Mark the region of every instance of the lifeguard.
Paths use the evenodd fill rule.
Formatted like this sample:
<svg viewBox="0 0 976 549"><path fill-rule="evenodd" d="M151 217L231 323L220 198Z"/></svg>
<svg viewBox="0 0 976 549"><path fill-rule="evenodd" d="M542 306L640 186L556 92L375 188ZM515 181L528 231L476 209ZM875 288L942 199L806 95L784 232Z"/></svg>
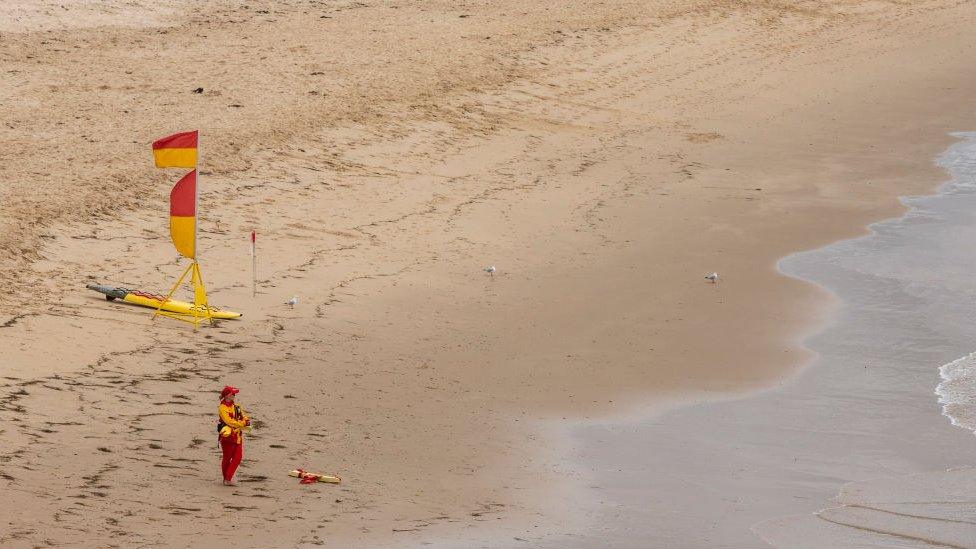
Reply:
<svg viewBox="0 0 976 549"><path fill-rule="evenodd" d="M235 403L235 396L240 390L231 386L225 386L220 395L221 401L218 407L218 425L219 441L222 451L222 460L221 467L224 485L234 485L233 477L243 457L243 442L242 429L250 425L250 420L241 407Z"/></svg>

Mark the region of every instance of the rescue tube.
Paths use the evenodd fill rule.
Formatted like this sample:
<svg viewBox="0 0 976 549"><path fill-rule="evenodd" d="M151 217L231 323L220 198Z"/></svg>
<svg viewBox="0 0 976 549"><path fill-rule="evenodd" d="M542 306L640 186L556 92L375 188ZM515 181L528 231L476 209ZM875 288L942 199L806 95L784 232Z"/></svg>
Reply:
<svg viewBox="0 0 976 549"><path fill-rule="evenodd" d="M342 481L339 477L335 476L320 474L309 473L300 469L298 470L293 470L289 472L289 476L301 479L302 483L306 483L321 482L333 484L338 484Z"/></svg>

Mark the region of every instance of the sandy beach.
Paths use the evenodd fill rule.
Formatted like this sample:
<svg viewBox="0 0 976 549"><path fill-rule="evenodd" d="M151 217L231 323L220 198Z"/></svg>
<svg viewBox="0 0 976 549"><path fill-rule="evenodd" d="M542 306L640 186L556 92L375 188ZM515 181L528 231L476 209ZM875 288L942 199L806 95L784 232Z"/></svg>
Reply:
<svg viewBox="0 0 976 549"><path fill-rule="evenodd" d="M932 160L953 141L950 132L976 129L975 5L969 2L731 1L488 2L95 2L9 2L0 6L0 137L0 281L0 482L8 501L0 512L0 546L204 547L225 540L231 524L240 547L455 547L634 546L635 532L595 514L601 471L582 466L570 429L580 422L646 417L706 402L730 401L795 382L795 375L818 367L801 341L833 320L839 297L776 269L781 258L865 233L867 224L904 213L899 196L930 193L948 177ZM166 290L184 267L168 240L167 201L175 171L153 169L149 145L157 137L196 127L201 131L200 259L213 304L244 312L243 320L195 329L84 290L91 281L155 292ZM234 384L255 423L236 488L221 486L213 425L219 387ZM729 547L792 546L791 528L744 532L717 507L705 517L727 529ZM869 479L868 467L852 471L839 456L817 494L834 495L846 481ZM691 534L693 519L668 516L674 537L650 546L716 546ZM339 474L343 484L303 486L285 474L295 467ZM647 453L678 476L693 464L648 440ZM697 505L693 492L674 482L655 501ZM251 296L250 230L258 231L258 293ZM971 456L972 437L961 430L945 452ZM702 435L691 422L665 439L673 445ZM736 458L757 465L768 449L756 447ZM702 467L702 484L725 469ZM790 441L773 436L765 444L782 450ZM712 270L722 274L718 285L702 279Z"/></svg>

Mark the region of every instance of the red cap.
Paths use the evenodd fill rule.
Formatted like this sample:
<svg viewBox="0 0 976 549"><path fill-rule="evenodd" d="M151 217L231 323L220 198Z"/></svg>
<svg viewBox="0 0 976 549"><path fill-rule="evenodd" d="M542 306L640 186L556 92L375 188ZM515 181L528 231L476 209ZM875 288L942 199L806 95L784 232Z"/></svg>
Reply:
<svg viewBox="0 0 976 549"><path fill-rule="evenodd" d="M221 392L221 398L224 398L230 394L234 394L235 395L240 392L240 390L234 387L230 386L225 386Z"/></svg>

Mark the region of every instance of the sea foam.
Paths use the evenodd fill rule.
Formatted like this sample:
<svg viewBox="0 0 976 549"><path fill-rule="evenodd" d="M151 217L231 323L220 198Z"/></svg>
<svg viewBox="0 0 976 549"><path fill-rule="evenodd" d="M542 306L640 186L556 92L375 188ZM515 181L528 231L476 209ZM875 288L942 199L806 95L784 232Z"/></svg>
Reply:
<svg viewBox="0 0 976 549"><path fill-rule="evenodd" d="M976 352L939 367L942 381L936 388L936 392L943 407L943 415L949 418L953 425L971 430L976 434Z"/></svg>

